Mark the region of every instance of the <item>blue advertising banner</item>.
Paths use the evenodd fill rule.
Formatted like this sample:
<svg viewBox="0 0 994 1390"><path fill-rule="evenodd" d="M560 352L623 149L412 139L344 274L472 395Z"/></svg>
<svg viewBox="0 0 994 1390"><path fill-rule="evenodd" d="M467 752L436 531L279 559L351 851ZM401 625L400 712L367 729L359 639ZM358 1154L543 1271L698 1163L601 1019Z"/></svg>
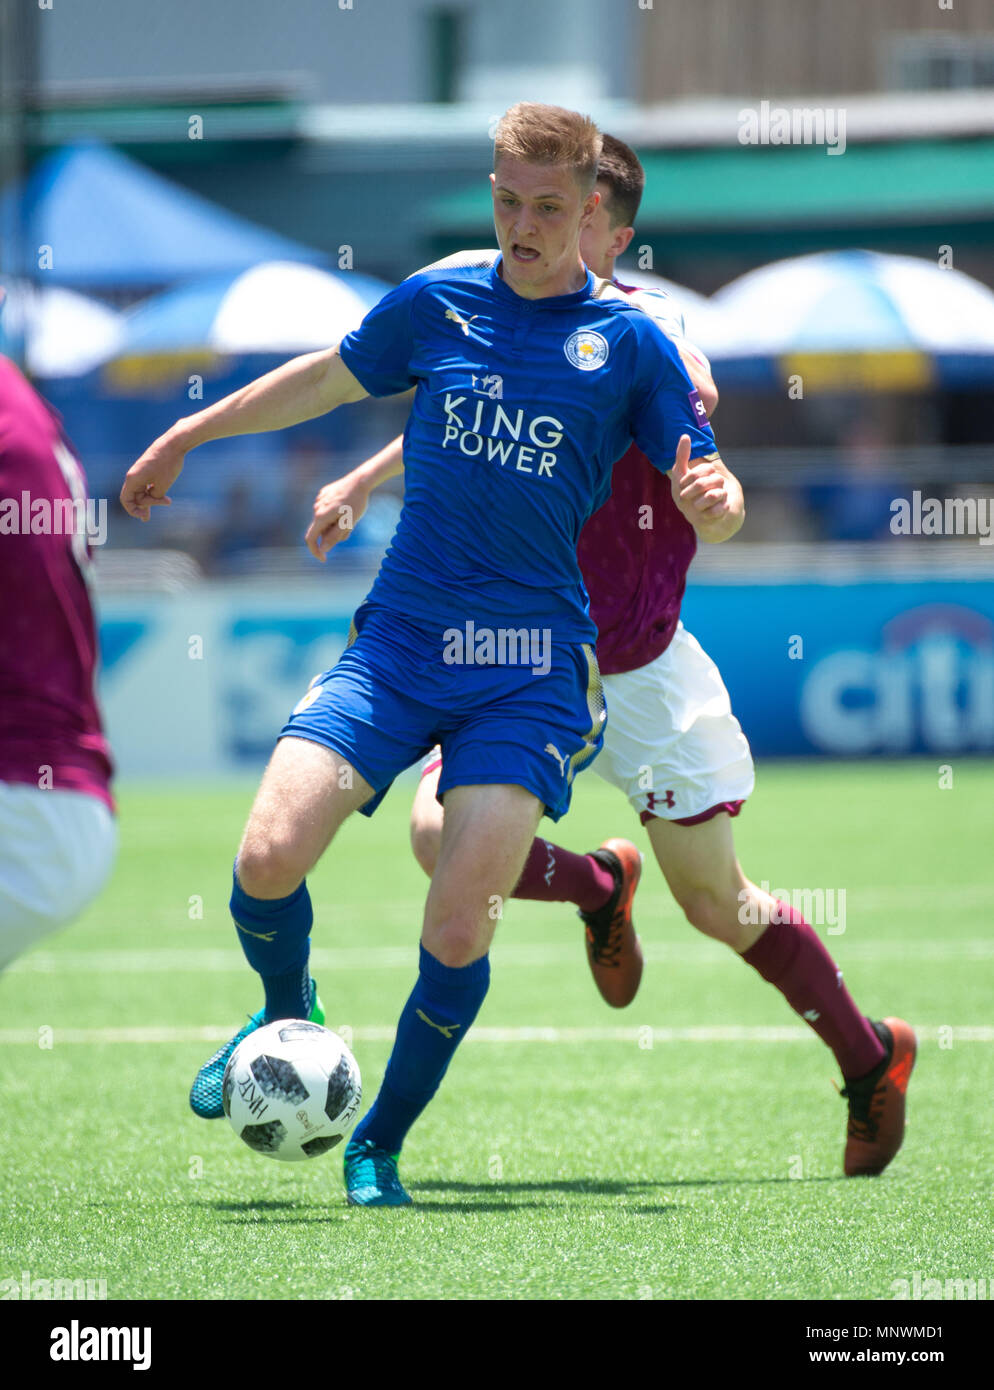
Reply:
<svg viewBox="0 0 994 1390"><path fill-rule="evenodd" d="M684 623L718 664L756 756L886 756L994 753L994 582L928 580L848 584L694 584L687 590ZM316 673L332 665L344 647L352 614L364 592L318 583L259 591L215 585L175 595L107 599L101 604L102 693L109 734L121 775L214 775L257 770L264 762L288 713Z"/></svg>
<svg viewBox="0 0 994 1390"><path fill-rule="evenodd" d="M994 752L994 582L928 581L884 581L844 584L691 585L684 606L684 621L719 666L744 729L757 755L811 755L857 756Z"/></svg>

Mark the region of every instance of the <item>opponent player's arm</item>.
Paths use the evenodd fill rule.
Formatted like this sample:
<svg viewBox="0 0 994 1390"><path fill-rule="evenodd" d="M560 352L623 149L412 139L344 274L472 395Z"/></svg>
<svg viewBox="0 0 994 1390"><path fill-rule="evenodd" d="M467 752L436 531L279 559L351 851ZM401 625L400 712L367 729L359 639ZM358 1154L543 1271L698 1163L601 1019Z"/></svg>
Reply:
<svg viewBox="0 0 994 1390"><path fill-rule="evenodd" d="M188 452L201 444L232 436L278 430L321 416L343 404L361 400L367 393L346 366L336 347L299 356L204 410L181 419L151 445L128 472L119 498L128 514L147 522L152 506L171 505L167 493L181 471Z"/></svg>
<svg viewBox="0 0 994 1390"><path fill-rule="evenodd" d="M669 472L674 502L702 541L717 543L727 540L741 528L745 517L744 495L740 483L724 464L716 451L690 462L691 442L689 435L682 435L677 447L675 464Z"/></svg>
<svg viewBox="0 0 994 1390"><path fill-rule="evenodd" d="M640 349L637 373L647 394L637 412L633 434L645 452L669 474L674 502L701 540L716 543L729 539L742 527L745 514L742 486L724 464L716 447L703 454L699 451L714 441L710 426L701 419L700 407L707 411L700 385L710 382L710 369L706 359L662 316L648 311L645 316L653 323L655 334L639 329ZM668 468L655 450L664 439L671 439L681 420L694 420L690 433L679 432L674 461ZM682 370L674 374L674 348L679 357ZM688 376L695 390L685 396ZM666 339L666 351L660 358L661 339ZM691 451L696 448L699 455L691 462Z"/></svg>
<svg viewBox="0 0 994 1390"><path fill-rule="evenodd" d="M305 541L312 555L324 563L329 550L349 535L366 510L371 493L384 482L403 473L403 436L398 436L378 453L341 478L324 486L319 492L314 503L314 517L305 535Z"/></svg>
<svg viewBox="0 0 994 1390"><path fill-rule="evenodd" d="M673 343L692 382L699 393L709 419L718 405L719 396L708 359L685 335L683 317L676 311L668 297L658 295L654 292L635 292L629 294L633 302L654 321L662 333Z"/></svg>
<svg viewBox="0 0 994 1390"><path fill-rule="evenodd" d="M709 420L717 406L719 397L707 358L685 340L673 337L673 341L685 368L700 396Z"/></svg>

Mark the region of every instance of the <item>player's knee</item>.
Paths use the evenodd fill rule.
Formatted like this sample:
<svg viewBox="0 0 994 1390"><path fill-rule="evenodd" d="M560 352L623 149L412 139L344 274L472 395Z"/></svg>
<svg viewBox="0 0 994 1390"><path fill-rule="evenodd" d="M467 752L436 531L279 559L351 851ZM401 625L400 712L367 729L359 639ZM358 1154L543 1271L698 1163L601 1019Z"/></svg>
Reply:
<svg viewBox="0 0 994 1390"><path fill-rule="evenodd" d="M287 896L295 891L310 868L293 845L265 839L247 838L240 848L237 861L237 878L245 893L252 897L269 899Z"/></svg>
<svg viewBox="0 0 994 1390"><path fill-rule="evenodd" d="M410 830L412 850L419 865L430 878L434 873L441 840L440 828L412 817Z"/></svg>
<svg viewBox="0 0 994 1390"><path fill-rule="evenodd" d="M713 887L706 885L689 886L678 894L678 902L689 923L705 935L732 945L738 940L741 929L738 919L738 901L733 897L717 892Z"/></svg>
<svg viewBox="0 0 994 1390"><path fill-rule="evenodd" d="M443 964L456 969L470 964L481 956L482 933L478 922L465 915L459 913L438 924L430 933L426 932L426 948Z"/></svg>

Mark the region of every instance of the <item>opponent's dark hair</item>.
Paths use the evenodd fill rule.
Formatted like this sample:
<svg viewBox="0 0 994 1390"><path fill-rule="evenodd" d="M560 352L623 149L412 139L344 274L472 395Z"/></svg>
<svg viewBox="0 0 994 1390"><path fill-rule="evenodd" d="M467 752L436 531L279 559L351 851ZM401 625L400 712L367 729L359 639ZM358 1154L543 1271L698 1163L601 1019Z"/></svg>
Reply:
<svg viewBox="0 0 994 1390"><path fill-rule="evenodd" d="M641 202L645 183L644 169L634 151L624 142L609 134L604 134L602 149L597 172L597 181L606 185L609 193L606 203L612 227L633 225Z"/></svg>

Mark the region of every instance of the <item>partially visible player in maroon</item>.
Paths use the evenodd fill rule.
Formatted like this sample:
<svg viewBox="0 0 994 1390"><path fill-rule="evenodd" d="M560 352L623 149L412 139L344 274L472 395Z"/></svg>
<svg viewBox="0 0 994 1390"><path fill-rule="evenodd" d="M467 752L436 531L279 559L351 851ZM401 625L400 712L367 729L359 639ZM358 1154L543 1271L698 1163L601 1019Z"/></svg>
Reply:
<svg viewBox="0 0 994 1390"><path fill-rule="evenodd" d="M639 816L672 893L694 928L728 945L774 987L832 1051L842 1072L850 1108L843 1168L848 1175L880 1173L901 1147L905 1125L905 1093L917 1050L913 1030L900 1018L872 1022L859 1011L819 935L796 908L775 898L744 875L735 853L731 823L754 787L753 760L717 667L679 620L686 578L699 539L713 539L701 521L710 510L735 509L737 482L728 476L707 476L707 462L663 476L634 444L614 466L611 497L585 524L577 554L598 632L597 655L609 711L604 747L592 770L622 790ZM631 842L612 838L586 856L536 837L513 896L575 903L586 925L588 958L601 995L616 1008L632 1001L642 976L642 958L630 910L640 871L640 855ZM675 343L699 395L698 406L709 416L718 397L706 358L686 339L679 311L665 294L628 285L614 274L614 261L628 249L644 183L643 169L630 147L605 134L597 185L602 200L581 237L581 253L592 272L626 291ZM362 517L371 489L403 469L401 440L319 494L307 541L319 558L345 535L340 516ZM418 861L431 874L440 836L442 811L435 796L441 757L428 756L412 812L412 840Z"/></svg>
<svg viewBox="0 0 994 1390"><path fill-rule="evenodd" d="M100 891L112 867L117 842L111 789L112 763L94 690L99 648L87 577L90 561L85 477L56 416L10 360L0 356L0 970L40 938L71 921Z"/></svg>

